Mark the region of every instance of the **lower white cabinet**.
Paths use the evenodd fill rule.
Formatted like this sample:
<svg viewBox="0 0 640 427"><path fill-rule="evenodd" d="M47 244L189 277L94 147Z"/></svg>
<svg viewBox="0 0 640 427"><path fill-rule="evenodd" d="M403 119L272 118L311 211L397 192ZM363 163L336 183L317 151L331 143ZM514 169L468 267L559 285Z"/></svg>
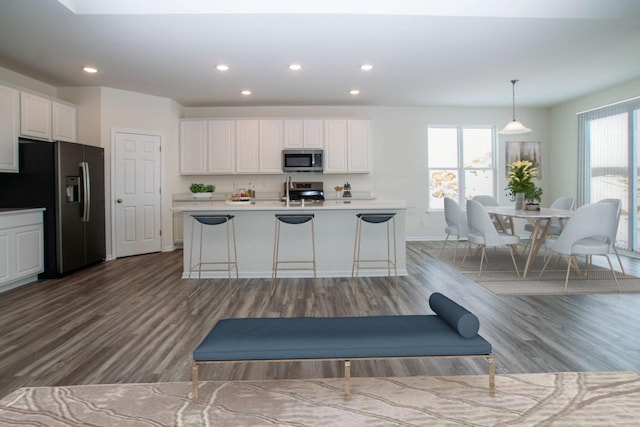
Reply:
<svg viewBox="0 0 640 427"><path fill-rule="evenodd" d="M37 275L44 270L43 245L43 214L41 209L35 210L19 210L0 213L0 291L2 291L37 280Z"/></svg>

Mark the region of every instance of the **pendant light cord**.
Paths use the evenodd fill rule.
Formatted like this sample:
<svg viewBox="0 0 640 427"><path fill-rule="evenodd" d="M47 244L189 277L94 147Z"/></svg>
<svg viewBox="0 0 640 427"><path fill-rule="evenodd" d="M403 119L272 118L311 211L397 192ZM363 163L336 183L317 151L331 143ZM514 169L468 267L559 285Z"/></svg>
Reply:
<svg viewBox="0 0 640 427"><path fill-rule="evenodd" d="M515 85L519 80L515 79L517 80L511 80L512 86L512 115L513 121L516 121L515 104Z"/></svg>

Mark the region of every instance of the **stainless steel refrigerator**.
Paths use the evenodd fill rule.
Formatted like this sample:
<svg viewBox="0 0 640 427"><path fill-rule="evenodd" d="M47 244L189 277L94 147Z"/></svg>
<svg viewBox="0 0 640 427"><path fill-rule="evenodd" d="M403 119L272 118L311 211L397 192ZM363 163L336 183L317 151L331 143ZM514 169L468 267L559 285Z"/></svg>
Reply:
<svg viewBox="0 0 640 427"><path fill-rule="evenodd" d="M20 173L0 173L0 207L44 207L44 272L38 277L43 278L55 277L104 260L106 256L105 235L104 152L102 147L63 142L43 142L24 139L20 139L19 149L20 163Z"/></svg>

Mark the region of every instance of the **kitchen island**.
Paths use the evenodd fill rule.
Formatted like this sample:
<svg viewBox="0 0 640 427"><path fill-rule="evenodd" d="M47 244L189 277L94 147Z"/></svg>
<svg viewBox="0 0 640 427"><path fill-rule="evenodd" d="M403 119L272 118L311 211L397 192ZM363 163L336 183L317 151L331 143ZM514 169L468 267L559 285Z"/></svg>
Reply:
<svg viewBox="0 0 640 427"><path fill-rule="evenodd" d="M275 213L299 214L304 213L315 215L316 260L318 277L351 277L357 213L396 213L396 244L398 276L407 275L405 224L406 202L401 200L354 200L347 203L341 200L316 203L292 204L287 208L283 202L260 201L246 204L226 202L195 203L172 208L176 211L184 213L184 233L183 278L197 277L197 272L189 272L189 265L193 215L206 214L233 214L235 223L239 275L243 278L270 278L272 273L275 225ZM280 259L311 259L311 232L308 224L294 226L285 224L280 228ZM386 258L387 252L385 224L363 224L361 258ZM225 226L220 226L205 227L203 238L203 261L219 260L226 256ZM278 277L313 277L312 271L295 271L278 271ZM387 267L361 270L359 276L387 276ZM197 257L200 240L199 226L196 225L193 239L194 257ZM228 277L226 272L203 272L203 277Z"/></svg>

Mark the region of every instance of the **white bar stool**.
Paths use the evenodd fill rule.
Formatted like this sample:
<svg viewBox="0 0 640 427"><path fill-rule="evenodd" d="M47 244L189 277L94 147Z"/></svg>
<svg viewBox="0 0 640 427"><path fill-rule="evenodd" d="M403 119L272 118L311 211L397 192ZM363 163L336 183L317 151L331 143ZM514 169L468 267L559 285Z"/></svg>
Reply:
<svg viewBox="0 0 640 427"><path fill-rule="evenodd" d="M312 270L315 284L317 279L316 274L315 238L314 214L275 214L276 222L274 242L273 268L272 271L272 295L275 290L275 284L278 270ZM312 260L280 260L279 255L279 244L281 223L293 225L300 225L308 222L311 224L311 234ZM280 267L279 264L297 264L297 266L289 267ZM306 267L305 264L311 264Z"/></svg>
<svg viewBox="0 0 640 427"><path fill-rule="evenodd" d="M388 271L388 277L391 278L391 268L394 272L396 290L398 286L397 271L396 234L395 213L358 213L357 218L356 231L352 272L352 278L358 279L360 269L377 269L381 268L381 264L385 265ZM361 259L360 255L362 236L362 227L363 223L376 224L386 224L387 255L387 259ZM390 237L391 232L390 225L392 225L393 247L393 258L391 258ZM376 263L379 265L361 266L362 263Z"/></svg>
<svg viewBox="0 0 640 427"><path fill-rule="evenodd" d="M231 271L235 269L236 283L239 277L237 262L237 256L234 221L234 215L224 214L213 214L209 215L192 215L193 219L192 223L189 267L189 276L187 284L188 297L196 293L199 288L189 295L190 283L193 271L197 268L198 272L198 280L200 280L202 271L228 271L229 284L231 287ZM226 224L226 232L227 254L226 261L210 261L202 262L203 246L203 237L205 226L216 226ZM199 258L197 263L193 265L193 259L194 231L197 222L200 226ZM227 266L224 268L202 269L202 265L220 265ZM232 295L238 290L237 286L230 291ZM231 247L233 245L233 253Z"/></svg>

